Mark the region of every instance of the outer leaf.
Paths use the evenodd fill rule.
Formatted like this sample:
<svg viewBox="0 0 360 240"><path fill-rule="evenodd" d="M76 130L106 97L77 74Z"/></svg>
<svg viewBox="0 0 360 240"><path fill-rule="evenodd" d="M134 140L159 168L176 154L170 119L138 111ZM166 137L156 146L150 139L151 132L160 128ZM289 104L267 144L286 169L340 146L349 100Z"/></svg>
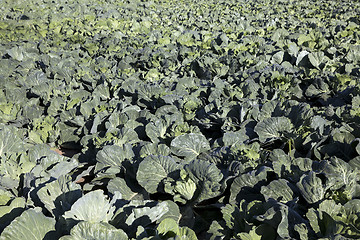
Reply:
<svg viewBox="0 0 360 240"><path fill-rule="evenodd" d="M170 148L166 145L164 144L152 143L148 143L144 145L139 152L140 157L145 158L146 156L153 155L161 155L166 156L171 154Z"/></svg>
<svg viewBox="0 0 360 240"><path fill-rule="evenodd" d="M327 125L329 125L329 122L325 119L320 116L317 115L311 118L311 125L310 123L311 128L312 128L317 131L321 134L323 134L324 130Z"/></svg>
<svg viewBox="0 0 360 240"><path fill-rule="evenodd" d="M281 64L283 60L284 56L284 52L282 51L280 51L278 52L272 56L272 60L274 63Z"/></svg>
<svg viewBox="0 0 360 240"><path fill-rule="evenodd" d="M290 156L285 153L282 149L275 149L270 153L269 158L269 159L272 163L274 171L279 177L282 177L288 175L291 171L291 165L292 165Z"/></svg>
<svg viewBox="0 0 360 240"><path fill-rule="evenodd" d="M14 196L9 192L3 189L0 189L0 206L6 205Z"/></svg>
<svg viewBox="0 0 360 240"><path fill-rule="evenodd" d="M336 223L335 221L328 213L324 212L319 212L312 208L307 212L306 216L309 220L312 229L316 234L319 237L333 236L337 231Z"/></svg>
<svg viewBox="0 0 360 240"><path fill-rule="evenodd" d="M288 46L288 53L292 56L296 57L298 53L299 49L299 48L296 43L291 42Z"/></svg>
<svg viewBox="0 0 360 240"><path fill-rule="evenodd" d="M224 231L225 231L223 226L217 221L213 221L210 226L207 232L207 235L208 239L214 240L216 239L220 239L224 237Z"/></svg>
<svg viewBox="0 0 360 240"><path fill-rule="evenodd" d="M360 236L360 232L358 228L359 222L358 216L360 199L354 199L349 201L343 206L341 204L337 204L332 200L326 200L320 203L318 210L312 208L308 211L306 215L310 222L311 226L318 236L331 237L336 234L340 234L351 239L358 239Z"/></svg>
<svg viewBox="0 0 360 240"><path fill-rule="evenodd" d="M108 131L106 134L106 141L108 138L110 142L115 144L121 146L125 144L132 144L138 142L139 140L137 132L134 129L130 128L124 127L119 130L120 129L109 129L112 131Z"/></svg>

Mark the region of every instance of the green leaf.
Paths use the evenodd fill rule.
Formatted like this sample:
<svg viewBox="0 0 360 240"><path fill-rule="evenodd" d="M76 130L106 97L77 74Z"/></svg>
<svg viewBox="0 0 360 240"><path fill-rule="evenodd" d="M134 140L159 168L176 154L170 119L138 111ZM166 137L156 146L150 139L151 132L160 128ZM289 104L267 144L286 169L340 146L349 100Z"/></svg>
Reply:
<svg viewBox="0 0 360 240"><path fill-rule="evenodd" d="M2 189L0 189L0 206L6 205L14 196L9 192Z"/></svg>
<svg viewBox="0 0 360 240"><path fill-rule="evenodd" d="M249 227L249 225L247 222L245 218L245 213L238 208L238 207L231 204L228 204L221 208L221 210L222 214L225 221L226 227L231 230L234 234L235 236L238 232L239 233L246 231Z"/></svg>
<svg viewBox="0 0 360 240"><path fill-rule="evenodd" d="M321 202L317 210L313 208L309 209L306 215L310 222L311 226L315 232L319 236L327 237L331 237L336 234L340 234L345 237L352 239L358 239L360 235L360 232L357 226L359 221L358 216L360 199L354 199L349 201L345 205L337 204L332 200L326 200Z"/></svg>
<svg viewBox="0 0 360 240"><path fill-rule="evenodd" d="M235 203L246 197L251 197L251 195L257 194L261 191L259 185L264 184L267 177L268 172L272 171L271 170L270 168L263 167L258 170L254 170L250 172L246 173L243 174L235 178L230 188L230 197L229 202L231 203Z"/></svg>
<svg viewBox="0 0 360 240"><path fill-rule="evenodd" d="M201 153L210 150L210 145L208 141L205 136L199 133L191 133L187 134L181 135L171 141L171 149L174 154L179 156L183 156L190 160L194 159L195 158Z"/></svg>
<svg viewBox="0 0 360 240"><path fill-rule="evenodd" d="M211 224L207 232L207 234L211 236L212 237L208 239L219 239L223 238L225 234L223 233L225 232L224 228L219 222L214 220Z"/></svg>
<svg viewBox="0 0 360 240"><path fill-rule="evenodd" d="M302 45L304 43L312 40L311 36L303 34L300 34L298 38L298 45Z"/></svg>
<svg viewBox="0 0 360 240"><path fill-rule="evenodd" d="M111 225L107 223L101 223L95 222L95 223L83 221L81 222L80 222L72 228L70 232L70 236L64 236L59 239L62 240L82 240L86 239L107 240L125 240L129 239L127 235L122 229L118 229Z"/></svg>
<svg viewBox="0 0 360 240"><path fill-rule="evenodd" d="M265 142L280 138L280 137L284 136L284 133L289 132L291 131L293 126L292 125L291 120L285 117L272 117L270 118L263 120L265 121L260 122L255 126L254 131L258 134L260 142Z"/></svg>
<svg viewBox="0 0 360 240"><path fill-rule="evenodd" d="M341 187L345 186L346 190L350 190L351 188L355 186L358 178L358 173L352 169L352 167L346 162L338 158L334 157L327 161L322 168L323 169L322 173L324 173L326 178L327 178L327 184L329 188L329 189L334 190L340 189Z"/></svg>
<svg viewBox="0 0 360 240"><path fill-rule="evenodd" d="M260 226L254 227L249 231L249 233L244 232L240 233L237 234L237 237L242 240L260 240L265 238L271 240L277 239L276 238L276 233L275 231L270 225L266 224L261 224Z"/></svg>
<svg viewBox="0 0 360 240"><path fill-rule="evenodd" d="M334 200L324 200L324 201L320 203L319 207L316 211L314 208L310 208L306 214L306 216L309 220L309 224L310 224L313 231L320 237L329 237L334 235L339 232L337 231L340 229L336 226L337 224L333 217L334 216L338 215L341 209L341 204L337 205ZM341 225L340 221L339 224Z"/></svg>
<svg viewBox="0 0 360 240"><path fill-rule="evenodd" d="M196 200L198 202L215 197L221 194L223 190L222 187L223 174L222 174L220 169L214 164L206 161L198 160L194 160L184 166L184 168L193 182L197 185L197 189L194 197Z"/></svg>
<svg viewBox="0 0 360 240"><path fill-rule="evenodd" d="M131 233L135 233L138 226L142 226L145 227L152 223L153 223L159 220L163 220L162 217L168 218L170 216L164 216L170 210L168 201L159 202L151 201L145 201L133 200L129 203L124 205L124 206L117 210L111 222L111 224L118 228L124 229L130 237Z"/></svg>
<svg viewBox="0 0 360 240"><path fill-rule="evenodd" d="M120 198L120 196L115 195L111 203L104 194L102 190L96 190L88 193L79 199L72 205L70 210L63 215L65 219L72 219L76 221L100 222L108 222L113 216L115 210L115 206L112 205L115 200Z"/></svg>
<svg viewBox="0 0 360 240"><path fill-rule="evenodd" d="M281 64L283 62L284 56L284 52L282 51L280 51L278 52L272 56L272 61L277 64Z"/></svg>
<svg viewBox="0 0 360 240"><path fill-rule="evenodd" d="M305 50L304 50L300 52L297 57L296 62L296 66L302 66L306 65L308 59L307 55L308 57L309 52Z"/></svg>
<svg viewBox="0 0 360 240"><path fill-rule="evenodd" d="M0 236L0 240L12 240L26 239L33 240L54 239L50 232L55 232L55 224L56 222L54 218L47 217L42 213L40 209L29 209L24 212L18 217L13 221L12 221L10 225L6 227Z"/></svg>
<svg viewBox="0 0 360 240"><path fill-rule="evenodd" d="M21 138L20 137L22 133L16 128L12 126L8 126L1 124L0 125L0 157L4 155L6 153L15 153L24 150L24 144Z"/></svg>
<svg viewBox="0 0 360 240"><path fill-rule="evenodd" d="M163 156L159 155L157 156L151 155L147 157L140 163L136 176L138 183L143 187L150 193L155 193L158 191L159 183L164 179L171 173L179 169L179 165L175 161L174 159L168 156Z"/></svg>
<svg viewBox="0 0 360 240"><path fill-rule="evenodd" d="M235 145L239 143L243 143L244 141L248 140L248 136L246 135L245 131L239 131L235 132L225 132L222 139L224 143L224 146L231 146Z"/></svg>
<svg viewBox="0 0 360 240"><path fill-rule="evenodd" d="M345 224L341 230L340 234L341 234L348 237L355 238L360 238L360 229L358 228L360 219L359 219L358 215L360 211L360 200L358 199L353 199L344 204L344 205L340 212L340 215L339 213L333 218L338 221Z"/></svg>
<svg viewBox="0 0 360 240"><path fill-rule="evenodd" d="M151 141L155 143L160 141L160 139L163 139L166 133L167 127L167 126L164 121L159 119L154 122L151 122L146 125L145 130L147 135L151 140Z"/></svg>
<svg viewBox="0 0 360 240"><path fill-rule="evenodd" d="M187 178L181 181L176 181L174 189L174 191L178 192L179 194L187 200L193 199L192 198L196 190L196 185L194 181L189 178Z"/></svg>
<svg viewBox="0 0 360 240"><path fill-rule="evenodd" d="M295 224L294 229L299 235L300 236L300 240L308 240L309 238L309 234L310 230L306 224L302 223L298 224Z"/></svg>
<svg viewBox="0 0 360 240"><path fill-rule="evenodd" d="M70 210L72 204L82 196L81 187L70 179L72 178L68 176L61 176L60 178L52 182L46 184L37 191L37 195L48 211L57 217L61 216L64 212Z"/></svg>
<svg viewBox="0 0 360 240"><path fill-rule="evenodd" d="M22 61L24 58L24 56L23 51L24 51L23 47L19 46L17 46L12 48L8 50L7 49L7 53L14 59L18 61Z"/></svg>
<svg viewBox="0 0 360 240"><path fill-rule="evenodd" d="M358 63L360 62L360 47L357 43L356 45L351 45L349 46L349 50L346 56L346 59L351 62Z"/></svg>
<svg viewBox="0 0 360 240"><path fill-rule="evenodd" d="M164 201L167 205L167 211L157 220L155 221L158 223L162 221L163 219L170 218L174 220L179 223L179 222L182 217L182 213L181 215L179 205L174 202L170 200L166 200Z"/></svg>
<svg viewBox="0 0 360 240"><path fill-rule="evenodd" d="M296 57L298 54L299 48L296 43L291 42L288 46L288 52L291 56Z"/></svg>
<svg viewBox="0 0 360 240"><path fill-rule="evenodd" d="M59 135L58 144L63 147L67 147L70 148L80 140L80 138L76 133L77 128L75 127L70 126L64 123L61 122L57 124L58 130L60 131Z"/></svg>
<svg viewBox="0 0 360 240"><path fill-rule="evenodd" d="M166 156L171 154L170 148L166 145L165 144L151 143L147 143L140 149L139 153L140 157L145 158L146 156L153 155L161 155Z"/></svg>
<svg viewBox="0 0 360 240"><path fill-rule="evenodd" d="M124 127L120 129L110 129L106 134L104 139L102 139L103 141L109 143L106 145L111 145L111 143L116 145L121 146L125 144L133 144L139 141L138 135L136 131L133 129L125 127Z"/></svg>
<svg viewBox="0 0 360 240"><path fill-rule="evenodd" d="M329 125L329 122L325 119L320 116L316 115L311 118L311 122L310 125L312 129L316 130L322 135L326 126Z"/></svg>
<svg viewBox="0 0 360 240"><path fill-rule="evenodd" d="M306 216L309 220L312 230L319 236L325 237L326 236L331 236L337 233L337 229L335 220L330 216L326 213L320 213L316 212L313 208L311 208L306 215Z"/></svg>
<svg viewBox="0 0 360 240"><path fill-rule="evenodd" d="M1 206L0 207L0 220L1 218L0 227L0 232L8 225L25 210L25 199L21 197L18 197L11 200L9 205Z"/></svg>
<svg viewBox="0 0 360 240"><path fill-rule="evenodd" d="M184 226L186 227L181 227L179 231L179 234L178 234L181 238L182 239L194 240L198 240L198 239L195 232L193 231L195 230L189 229L191 228Z"/></svg>
<svg viewBox="0 0 360 240"><path fill-rule="evenodd" d="M284 239L297 237L297 232L295 231L293 226L297 224L309 224L298 212L284 204L273 201L275 200L270 200L266 203L274 205L263 214L256 217L256 220L260 221L271 226L276 229L276 231L280 238Z"/></svg>
<svg viewBox="0 0 360 240"><path fill-rule="evenodd" d="M167 219L162 220L158 226L157 229L158 233L163 236L165 235L168 237L174 237L179 234L179 228L178 224L175 220L170 218L165 218Z"/></svg>
<svg viewBox="0 0 360 240"><path fill-rule="evenodd" d="M352 109L350 111L350 115L353 116L359 116L360 118L360 96L358 95L357 95L352 98L352 105L351 103ZM359 154L360 150L360 148L358 152Z"/></svg>
<svg viewBox="0 0 360 240"><path fill-rule="evenodd" d="M104 168L107 167L115 167L119 168L122 166L122 162L126 159L132 159L134 156L131 145L127 144L125 144L121 146L115 145L110 145L106 146L101 150L97 153L96 157L97 163L95 170L95 171L99 171Z"/></svg>
<svg viewBox="0 0 360 240"><path fill-rule="evenodd" d="M120 192L122 197L122 199L129 200L143 200L145 195L141 194L141 190L140 187L133 183L127 183L125 179L118 177L110 180L107 186L108 191L113 194L115 194L115 192Z"/></svg>
<svg viewBox="0 0 360 240"><path fill-rule="evenodd" d="M295 187L285 179L281 179L277 180L271 181L269 185L261 187L261 192L264 196L266 200L270 198L272 198L280 202L285 203L286 203L293 200L296 196L296 195L293 190Z"/></svg>
<svg viewBox="0 0 360 240"><path fill-rule="evenodd" d="M322 64L324 62L325 58L324 52L320 51L321 52L316 52L315 54L315 52L308 54L309 60L310 62L314 67L319 69L320 64Z"/></svg>
<svg viewBox="0 0 360 240"><path fill-rule="evenodd" d="M287 176L291 171L291 166L292 164L290 156L285 153L282 149L275 149L270 153L269 158L269 159L272 163L273 168L275 173L280 177Z"/></svg>
<svg viewBox="0 0 360 240"><path fill-rule="evenodd" d="M323 186L321 179L318 177L316 175L312 170L308 174L304 174L300 179L300 181L296 184L305 200L310 204L316 203L317 202L323 199L326 191Z"/></svg>

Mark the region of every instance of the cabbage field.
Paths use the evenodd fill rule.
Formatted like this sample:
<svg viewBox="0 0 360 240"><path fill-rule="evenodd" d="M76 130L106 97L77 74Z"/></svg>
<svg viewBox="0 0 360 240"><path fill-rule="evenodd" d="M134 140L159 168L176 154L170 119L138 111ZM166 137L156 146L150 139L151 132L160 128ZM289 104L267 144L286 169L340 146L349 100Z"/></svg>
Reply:
<svg viewBox="0 0 360 240"><path fill-rule="evenodd" d="M204 239L277 240L284 239L307 240L316 239L331 240L360 239L360 1L353 0L115 0L0 0L0 240L77 240Z"/></svg>

